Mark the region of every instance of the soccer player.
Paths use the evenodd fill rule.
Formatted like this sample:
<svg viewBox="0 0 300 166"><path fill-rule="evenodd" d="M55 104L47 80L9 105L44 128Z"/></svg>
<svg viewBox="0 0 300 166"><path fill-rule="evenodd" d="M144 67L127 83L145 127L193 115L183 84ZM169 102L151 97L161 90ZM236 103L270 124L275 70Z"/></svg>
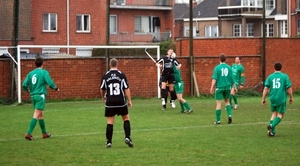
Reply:
<svg viewBox="0 0 300 166"><path fill-rule="evenodd" d="M100 86L100 92L102 99L105 103L105 117L107 117L106 136L106 148L110 148L112 145L113 127L114 123L115 115L121 115L123 122L123 126L125 134L125 143L130 147L134 147L130 136L131 132L130 119L128 111L128 107L132 107L131 95L128 82L125 74L118 70L117 66L118 62L117 59L114 58L110 60L110 70L103 75L102 80ZM126 100L127 97L127 102Z"/></svg>
<svg viewBox="0 0 300 166"><path fill-rule="evenodd" d="M181 113L184 113L185 111L184 107L187 108L188 111L186 112L189 114L193 112L193 111L190 106L188 102L184 99L183 100L184 83L181 77L181 73L180 68L176 67L175 65L173 68L174 72L174 76L175 80L174 87L176 95L181 107Z"/></svg>
<svg viewBox="0 0 300 166"><path fill-rule="evenodd" d="M263 91L262 100L262 105L265 105L266 102L265 99L269 91L269 95L271 107L271 112L272 112L269 125L267 126L268 132L268 136L272 137L276 135L275 131L275 127L279 124L282 119L283 118L286 111L286 108L287 92L289 96L289 103L292 104L293 100L292 84L290 80L288 75L282 72L281 71L282 67L281 63L277 62L274 65L275 72L269 75L266 80L264 86L265 86Z"/></svg>
<svg viewBox="0 0 300 166"><path fill-rule="evenodd" d="M169 49L167 55L159 59L156 64L158 67L162 68L162 80L161 91L162 101L162 105L165 105L166 103L165 99L168 95L168 91L166 88L167 83L168 83L169 89L172 92L174 88L174 71L173 69L174 65L179 67L180 69L181 65L175 58L172 58L173 52L174 54L173 49Z"/></svg>
<svg viewBox="0 0 300 166"><path fill-rule="evenodd" d="M237 96L236 94L238 89L242 89L244 87L245 77L245 71L243 65L240 63L241 59L240 57L236 57L235 59L235 63L232 66L232 70L235 83L236 89L234 88L232 88L230 98L230 104L232 107L232 98L233 98L235 105L234 103L233 109L237 109L238 107L238 103Z"/></svg>
<svg viewBox="0 0 300 166"><path fill-rule="evenodd" d="M42 68L43 66L43 58L39 57L38 56L35 60L36 69L35 69L28 73L28 74L22 84L23 89L26 91L30 93L32 103L35 110L34 111L33 117L30 122L28 130L25 136L25 139L30 140L34 140L32 133L38 121L42 132L42 138L48 138L52 135L46 131L45 123L44 118L44 113L43 111L45 106L47 93L47 85L52 89L59 91L58 87L55 84L50 75L48 71Z"/></svg>
<svg viewBox="0 0 300 166"><path fill-rule="evenodd" d="M221 113L222 99L224 99L227 113L228 117L228 124L232 124L232 112L231 107L229 101L230 96L231 88L235 88L234 83L234 81L231 67L227 64L225 63L226 59L226 55L221 53L220 58L220 64L215 67L213 72L211 85L210 92L212 95L214 92L214 97L216 100L216 120L213 124L220 124L221 122ZM216 88L214 91L214 87Z"/></svg>

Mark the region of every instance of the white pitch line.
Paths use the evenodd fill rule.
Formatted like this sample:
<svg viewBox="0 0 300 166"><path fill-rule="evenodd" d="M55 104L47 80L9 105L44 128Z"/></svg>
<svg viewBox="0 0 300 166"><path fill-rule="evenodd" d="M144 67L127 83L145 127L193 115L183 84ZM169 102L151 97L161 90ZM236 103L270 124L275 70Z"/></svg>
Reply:
<svg viewBox="0 0 300 166"><path fill-rule="evenodd" d="M179 127L161 128L143 129L131 130L131 132L146 132L157 131L176 130L189 129L200 128L219 127L230 127L241 126L260 125L265 125L269 123L267 122L255 122L257 123L253 123L235 124L227 124L221 125L223 124L217 125L213 125L215 124L210 125L198 126L191 126ZM105 134L105 132L93 132L89 133L85 133L71 134L55 135L51 137L64 137L77 136L94 135L101 134ZM285 121L280 123L282 125L300 125L300 122L290 121ZM23 136L22 138L16 138L0 139L0 142L9 141L20 140L24 140ZM121 130L119 131L114 131L114 133L121 133L125 131Z"/></svg>

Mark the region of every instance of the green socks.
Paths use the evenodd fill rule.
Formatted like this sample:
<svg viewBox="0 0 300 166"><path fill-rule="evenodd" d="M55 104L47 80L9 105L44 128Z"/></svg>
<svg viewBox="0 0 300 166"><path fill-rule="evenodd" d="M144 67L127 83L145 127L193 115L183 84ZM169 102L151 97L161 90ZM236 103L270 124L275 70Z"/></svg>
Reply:
<svg viewBox="0 0 300 166"><path fill-rule="evenodd" d="M30 122L29 127L27 133L27 134L31 135L36 125L37 121L37 119L33 118L32 118Z"/></svg>
<svg viewBox="0 0 300 166"><path fill-rule="evenodd" d="M181 112L184 112L184 104L180 102L179 101L181 108Z"/></svg>
<svg viewBox="0 0 300 166"><path fill-rule="evenodd" d="M280 123L281 119L282 118L276 117L271 124L272 126L272 130L276 130L275 129L275 127ZM274 131L272 131L272 132L273 132Z"/></svg>
<svg viewBox="0 0 300 166"><path fill-rule="evenodd" d="M216 121L220 121L221 115L221 110L216 110Z"/></svg>
<svg viewBox="0 0 300 166"><path fill-rule="evenodd" d="M226 109L227 113L228 116L232 116L232 112L231 105L226 105Z"/></svg>
<svg viewBox="0 0 300 166"><path fill-rule="evenodd" d="M44 119L40 119L39 122L40 127L42 131L42 134L46 134L47 132L46 133L45 123Z"/></svg>
<svg viewBox="0 0 300 166"><path fill-rule="evenodd" d="M235 95L237 94L233 95L233 99L236 105L237 104L238 106L237 96Z"/></svg>
<svg viewBox="0 0 300 166"><path fill-rule="evenodd" d="M182 104L189 110L191 110L191 108L189 104L187 103L189 102L186 102Z"/></svg>

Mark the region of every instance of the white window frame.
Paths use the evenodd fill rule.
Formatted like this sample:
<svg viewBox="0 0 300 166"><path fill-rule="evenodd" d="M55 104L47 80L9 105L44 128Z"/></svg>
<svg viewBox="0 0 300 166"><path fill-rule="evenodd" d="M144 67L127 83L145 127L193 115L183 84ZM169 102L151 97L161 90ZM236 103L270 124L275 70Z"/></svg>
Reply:
<svg viewBox="0 0 300 166"><path fill-rule="evenodd" d="M233 24L233 36L236 37L241 37L242 33L242 25L240 24Z"/></svg>
<svg viewBox="0 0 300 166"><path fill-rule="evenodd" d="M42 31L45 32L57 32L58 27L57 26L57 14L55 13L45 13L43 14L42 15L42 26L43 24L42 28L43 27Z"/></svg>
<svg viewBox="0 0 300 166"><path fill-rule="evenodd" d="M89 14L77 14L76 17L76 32L81 32L86 33L91 32L91 18ZM79 21L78 18L80 18L80 23L77 21ZM81 25L78 25L79 24Z"/></svg>
<svg viewBox="0 0 300 166"><path fill-rule="evenodd" d="M272 23L266 23L266 37L274 37L274 24ZM263 25L262 26L263 28Z"/></svg>
<svg viewBox="0 0 300 166"><path fill-rule="evenodd" d="M246 24L246 36L249 37L253 37L254 35L254 24L253 23L250 23Z"/></svg>
<svg viewBox="0 0 300 166"><path fill-rule="evenodd" d="M242 35L242 24L233 24L233 36L236 37L241 37ZM246 32L245 30L246 35L244 36L249 37L253 37L254 35L254 31L253 27L254 29L254 24L252 23L247 23L246 26ZM252 35L249 34L252 33ZM252 32L251 30L252 28Z"/></svg>
<svg viewBox="0 0 300 166"><path fill-rule="evenodd" d="M288 37L288 33L287 35L288 31L287 24L287 20L284 20L280 21L280 27L281 31L280 34L281 32L280 37Z"/></svg>
<svg viewBox="0 0 300 166"><path fill-rule="evenodd" d="M205 26L205 37L218 37L218 26ZM216 33L214 36L213 32L213 28L216 28Z"/></svg>
<svg viewBox="0 0 300 166"><path fill-rule="evenodd" d="M264 0L242 0L241 2L241 6L246 6L244 7L253 6L259 7L258 6L262 7L262 3L264 3L262 1Z"/></svg>
<svg viewBox="0 0 300 166"><path fill-rule="evenodd" d="M117 34L118 32L118 19L117 15L110 15L110 34ZM112 19L113 18L115 19Z"/></svg>
<svg viewBox="0 0 300 166"><path fill-rule="evenodd" d="M276 4L275 0L268 0L264 1L266 2L266 7L265 5L266 9L267 10L274 10L276 6Z"/></svg>

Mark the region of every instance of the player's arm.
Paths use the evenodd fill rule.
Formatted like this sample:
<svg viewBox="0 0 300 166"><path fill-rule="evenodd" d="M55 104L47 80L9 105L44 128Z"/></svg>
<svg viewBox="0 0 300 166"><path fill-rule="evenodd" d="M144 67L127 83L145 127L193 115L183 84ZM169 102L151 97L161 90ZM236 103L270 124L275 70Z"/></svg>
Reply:
<svg viewBox="0 0 300 166"><path fill-rule="evenodd" d="M161 57L156 63L156 66L161 68L162 67L161 62L162 64L163 60Z"/></svg>
<svg viewBox="0 0 300 166"><path fill-rule="evenodd" d="M45 76L46 83L47 83L50 88L55 90L58 91L59 91L58 87L56 86L53 80L50 76L48 72L47 72Z"/></svg>
<svg viewBox="0 0 300 166"><path fill-rule="evenodd" d="M129 88L128 88L123 91L125 91L126 99L127 97L128 106L131 107L132 107L131 95L130 90Z"/></svg>
<svg viewBox="0 0 300 166"><path fill-rule="evenodd" d="M263 106L266 102L265 98L266 100L266 97L267 93L268 95L269 88L268 87L264 87L263 93L262 96L262 104Z"/></svg>
<svg viewBox="0 0 300 166"><path fill-rule="evenodd" d="M216 83L216 79L212 79L212 81L210 89L210 93L213 94L214 92L214 88Z"/></svg>
<svg viewBox="0 0 300 166"><path fill-rule="evenodd" d="M100 89L100 96L103 102L104 100L104 103L106 99L105 94L106 90L104 90Z"/></svg>
<svg viewBox="0 0 300 166"><path fill-rule="evenodd" d="M29 92L28 89L29 84L28 77L28 75L23 82L22 84L22 88L26 91Z"/></svg>
<svg viewBox="0 0 300 166"><path fill-rule="evenodd" d="M240 81L240 87L243 88L244 87L245 79L245 73L244 68L243 66L241 70Z"/></svg>
<svg viewBox="0 0 300 166"><path fill-rule="evenodd" d="M293 102L293 92L291 87L290 86L287 90L287 92L289 96L289 103L292 104Z"/></svg>

